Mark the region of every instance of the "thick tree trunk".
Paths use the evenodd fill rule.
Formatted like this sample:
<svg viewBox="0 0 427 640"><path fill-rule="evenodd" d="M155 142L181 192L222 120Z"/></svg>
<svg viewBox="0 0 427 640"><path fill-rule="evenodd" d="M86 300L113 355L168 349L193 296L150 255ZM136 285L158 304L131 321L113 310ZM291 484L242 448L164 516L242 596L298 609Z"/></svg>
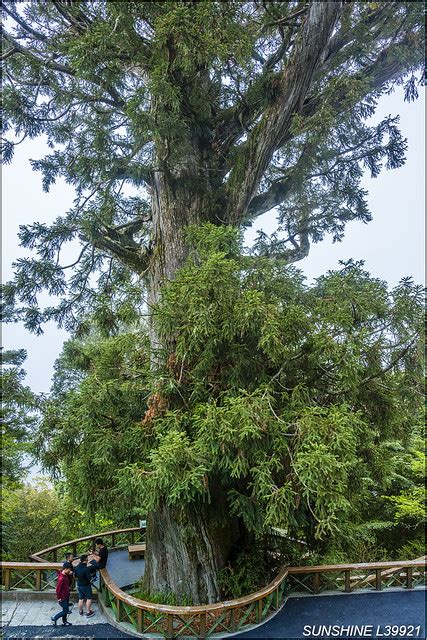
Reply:
<svg viewBox="0 0 427 640"><path fill-rule="evenodd" d="M144 588L151 593L166 593L173 592L181 603L203 604L218 601L220 597L220 589L218 583L218 572L223 568L240 536L239 526L236 519L230 519L225 502L218 494L213 500L212 504L184 505L182 509L169 507L163 502L153 513L149 514L147 522L147 542L146 565L144 577Z"/></svg>
<svg viewBox="0 0 427 640"><path fill-rule="evenodd" d="M211 504L201 502L196 505L184 505L180 508L168 506L166 495L154 512L149 514L147 520L147 548L144 581L144 589L151 593L173 592L180 600L190 600L193 604L211 603L220 599L218 573L228 559L234 544L238 541L240 533L238 520L230 517L226 500L218 487L216 494L211 486ZM218 173L210 168L205 146L201 145L197 148L190 143L184 163L176 160L173 169L166 168L154 174L152 201L153 229L153 252L149 277L149 305L155 304L159 299L162 287L175 277L177 271L184 263L188 253L185 235L188 226L214 220L218 212L217 187ZM158 351L159 345L168 352L173 349L173 343L160 345L153 324L150 330L154 363L158 363L165 351Z"/></svg>

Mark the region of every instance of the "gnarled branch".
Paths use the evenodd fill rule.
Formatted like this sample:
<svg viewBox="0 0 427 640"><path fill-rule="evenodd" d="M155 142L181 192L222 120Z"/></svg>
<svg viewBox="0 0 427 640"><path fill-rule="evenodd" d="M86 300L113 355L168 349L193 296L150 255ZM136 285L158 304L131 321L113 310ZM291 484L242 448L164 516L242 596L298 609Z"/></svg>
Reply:
<svg viewBox="0 0 427 640"><path fill-rule="evenodd" d="M341 10L341 2L326 2L324 3L313 3L310 7L306 20L294 47L292 57L281 75L278 90L278 96L273 104L266 109L261 120L250 133L246 142L235 160L228 184L229 205L226 217L232 225L242 219L280 141L290 129L293 114L301 109L317 65L330 37Z"/></svg>

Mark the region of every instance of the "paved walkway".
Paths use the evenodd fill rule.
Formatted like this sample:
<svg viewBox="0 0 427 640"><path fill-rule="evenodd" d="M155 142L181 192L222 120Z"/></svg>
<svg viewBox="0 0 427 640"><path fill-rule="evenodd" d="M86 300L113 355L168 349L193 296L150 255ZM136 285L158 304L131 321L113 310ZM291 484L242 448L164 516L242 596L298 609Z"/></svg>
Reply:
<svg viewBox="0 0 427 640"><path fill-rule="evenodd" d="M290 597L280 612L268 622L250 631L236 635L235 638L256 638L260 640L277 639L285 640L297 638L339 638L362 637L353 626L364 627L365 638L397 637L402 638L426 638L425 615L425 590L415 590L413 591L396 591L302 597ZM406 628L406 633L400 635L400 629L392 634L390 629L387 634L386 625L396 625L402 629ZM340 627L351 627L348 631L343 633L341 629L333 635L333 629L328 629L329 625ZM409 625L414 627L412 634Z"/></svg>
<svg viewBox="0 0 427 640"><path fill-rule="evenodd" d="M2 626L12 627L50 625L50 617L60 611L54 593L50 596L46 595L46 599L40 600L18 601L12 598L4 598L2 601ZM75 604L68 620L76 626L90 626L95 625L100 622L105 622L106 618L99 608L96 602L92 605L92 609L96 612L95 616L88 618L79 615L77 606ZM72 596L71 603L75 601L77 596ZM59 620L58 626L62 625L62 620Z"/></svg>
<svg viewBox="0 0 427 640"><path fill-rule="evenodd" d="M14 634L18 633L16 627L19 627L19 633L29 633L33 633L36 628L44 632L42 637L52 637L52 633L66 637L66 635L74 637L73 633L61 627L61 619L58 623L57 631L52 627L51 631L44 625L50 625L50 617L59 611L54 594L50 596L46 595L46 599L40 600L18 601L14 599L13 592L10 592L10 598L4 598L2 605L2 626L5 637L11 637L10 627L15 628ZM119 587L126 587L131 585L143 575L145 564L144 560L129 560L127 549L110 552L107 567L112 578ZM74 626L78 626L82 637L87 637L83 628L89 627L89 637L104 637L95 634L98 627L105 627L107 620L95 602L92 608L96 611L96 615L89 619L79 616L77 605L68 619ZM77 595L72 593L71 602L77 602ZM123 635L119 637L133 637L127 635ZM116 637L112 634L105 637ZM28 638L32 635L22 635Z"/></svg>
<svg viewBox="0 0 427 640"><path fill-rule="evenodd" d="M111 551L109 554L107 568L111 577L120 588L132 585L134 583L143 575L145 567L145 561L137 559L129 560L127 548L123 550Z"/></svg>
<svg viewBox="0 0 427 640"><path fill-rule="evenodd" d="M68 627L64 628L59 625L56 629L52 627L30 626L15 628L7 628L3 630L3 638L10 640L32 639L33 640L47 638L70 638L77 640L80 638L105 639L116 639L135 638L135 636L131 636L124 633L112 626L107 624L95 624L89 627Z"/></svg>
<svg viewBox="0 0 427 640"><path fill-rule="evenodd" d="M73 627L62 627L62 619L58 621L57 627L53 626L50 620L51 615L60 611L52 593L51 598L34 601L17 601L13 599L4 598L2 602L2 637L10 639L19 638L52 638L56 637L73 638L135 638L119 630L107 623L107 619L95 602L92 607L96 612L95 616L88 619L85 616L81 617L78 613L78 608L74 606L73 611L67 619L72 623Z"/></svg>

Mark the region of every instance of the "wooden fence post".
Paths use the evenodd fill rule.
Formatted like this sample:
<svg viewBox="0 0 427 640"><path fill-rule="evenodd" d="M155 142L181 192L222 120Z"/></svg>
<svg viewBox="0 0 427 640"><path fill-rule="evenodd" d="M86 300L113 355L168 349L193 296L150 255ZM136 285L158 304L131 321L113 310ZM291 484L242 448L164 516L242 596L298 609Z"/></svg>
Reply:
<svg viewBox="0 0 427 640"><path fill-rule="evenodd" d="M313 576L313 590L315 594L319 593L320 589L320 574L318 573L314 573Z"/></svg>
<svg viewBox="0 0 427 640"><path fill-rule="evenodd" d="M173 615L171 614L167 614L167 637L168 639L172 639L173 637Z"/></svg>
<svg viewBox="0 0 427 640"><path fill-rule="evenodd" d="M351 585L350 574L350 570L345 570L345 592L351 592Z"/></svg>
<svg viewBox="0 0 427 640"><path fill-rule="evenodd" d="M406 585L408 589L412 589L413 583L413 571L412 567L407 567L406 570L407 585Z"/></svg>
<svg viewBox="0 0 427 640"><path fill-rule="evenodd" d="M37 569L35 571L35 590L37 591L41 591L41 570Z"/></svg>
<svg viewBox="0 0 427 640"><path fill-rule="evenodd" d="M10 589L10 577L11 573L10 569L3 569L4 573L4 587L5 591L9 591Z"/></svg>
<svg viewBox="0 0 427 640"><path fill-rule="evenodd" d="M143 625L144 617L144 613L142 609L138 608L137 611L137 629L139 633L142 633L143 631Z"/></svg>
<svg viewBox="0 0 427 640"><path fill-rule="evenodd" d="M256 606L256 618L258 623L262 621L263 600L262 598L261 598L257 601Z"/></svg>
<svg viewBox="0 0 427 640"><path fill-rule="evenodd" d="M382 576L381 569L376 569L376 578L375 580L376 590L380 591L382 588Z"/></svg>
<svg viewBox="0 0 427 640"><path fill-rule="evenodd" d="M121 602L117 597L116 606L116 621L119 622L120 622L121 606Z"/></svg>
<svg viewBox="0 0 427 640"><path fill-rule="evenodd" d="M233 608L231 611L230 622L231 620L231 631L234 632L237 630L237 609Z"/></svg>
<svg viewBox="0 0 427 640"><path fill-rule="evenodd" d="M205 638L206 636L206 624L207 614L205 613L201 613L199 619L199 637L201 638Z"/></svg>

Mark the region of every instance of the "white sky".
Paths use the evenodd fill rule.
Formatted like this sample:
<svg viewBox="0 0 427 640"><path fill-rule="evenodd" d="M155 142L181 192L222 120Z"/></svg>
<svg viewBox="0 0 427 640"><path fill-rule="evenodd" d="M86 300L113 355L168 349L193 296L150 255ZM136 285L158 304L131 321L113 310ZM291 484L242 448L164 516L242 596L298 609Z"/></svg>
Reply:
<svg viewBox="0 0 427 640"><path fill-rule="evenodd" d="M404 276L413 276L416 282L424 283L424 148L425 144L424 125L424 92L415 103L404 103L402 90L381 98L375 120L390 114L401 116L401 129L409 144L406 165L399 170L385 171L376 179L364 178L364 186L369 192L369 203L374 220L367 225L360 222L348 223L343 242L334 244L328 239L312 247L309 257L297 264L305 273L309 281L330 269L338 268L338 261L352 258L365 260L365 266L373 275L386 280L392 287ZM62 181L54 186L48 195L42 191L40 174L31 170L28 158L42 158L48 148L41 140L25 142L17 148L13 163L3 168L2 208L3 212L3 235L2 240L3 282L12 278L12 262L28 253L18 246L17 232L20 224L29 224L36 221L48 223L71 207L74 194L73 189ZM48 392L55 361L68 334L51 323L46 326L44 336L36 337L17 324L3 326L3 344L8 349L25 348L29 355L24 365L27 372L26 382L35 392ZM255 228L263 228L268 234L274 230L274 214L270 212L258 220ZM41 296L41 300L47 303L49 298Z"/></svg>

